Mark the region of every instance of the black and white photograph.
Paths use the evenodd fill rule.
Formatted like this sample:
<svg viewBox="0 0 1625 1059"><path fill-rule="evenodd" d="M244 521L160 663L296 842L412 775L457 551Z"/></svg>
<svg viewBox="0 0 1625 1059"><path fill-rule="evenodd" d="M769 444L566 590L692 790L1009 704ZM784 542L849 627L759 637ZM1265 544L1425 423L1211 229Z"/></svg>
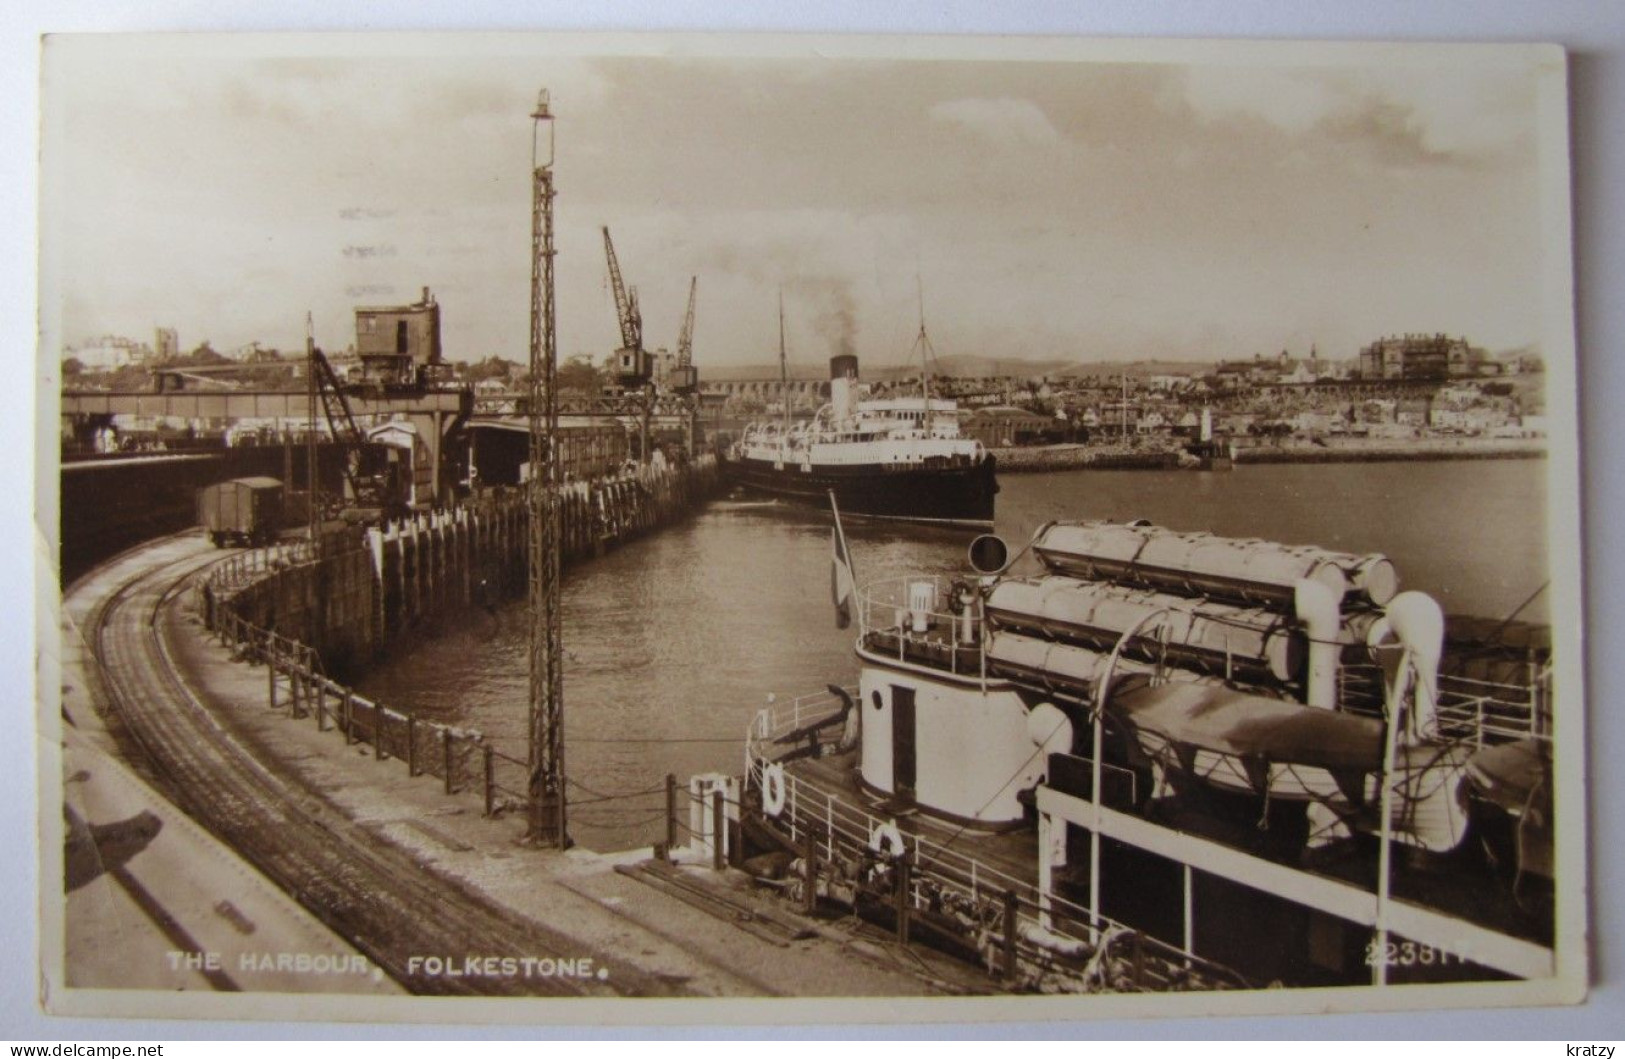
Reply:
<svg viewBox="0 0 1625 1059"><path fill-rule="evenodd" d="M60 1015L659 1023L1004 1020L1382 1011L1580 1003L1589 981L1579 468L1567 53L1557 44L1215 42L1019 37L475 34L52 35L41 46L36 501L42 545L37 697L40 976L45 1010Z"/></svg>

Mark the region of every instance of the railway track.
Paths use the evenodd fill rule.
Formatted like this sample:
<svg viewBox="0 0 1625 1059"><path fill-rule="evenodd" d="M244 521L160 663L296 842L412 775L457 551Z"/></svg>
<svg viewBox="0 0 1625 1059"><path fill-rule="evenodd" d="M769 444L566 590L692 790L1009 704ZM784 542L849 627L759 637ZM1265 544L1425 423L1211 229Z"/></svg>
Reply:
<svg viewBox="0 0 1625 1059"><path fill-rule="evenodd" d="M410 856L365 831L304 789L286 783L259 764L205 706L172 661L165 641L167 607L189 578L219 556L218 552L197 550L160 562L126 579L93 610L86 631L100 667L101 691L172 801L233 848L399 983L417 995L666 996L678 991L668 979L617 966L611 979L544 976L540 968L590 955L579 942L516 915L417 864ZM427 974L424 956L462 965L465 955L497 960L504 974ZM523 972L515 975L504 972L509 959Z"/></svg>

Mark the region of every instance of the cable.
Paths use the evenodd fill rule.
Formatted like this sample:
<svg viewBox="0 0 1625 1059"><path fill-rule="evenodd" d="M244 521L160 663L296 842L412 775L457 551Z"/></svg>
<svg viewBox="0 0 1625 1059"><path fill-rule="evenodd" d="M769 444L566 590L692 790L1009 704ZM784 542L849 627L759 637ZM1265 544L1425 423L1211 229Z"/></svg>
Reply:
<svg viewBox="0 0 1625 1059"><path fill-rule="evenodd" d="M618 822L598 822L588 819L572 818L572 824L586 828L625 830L645 827L664 820L666 816L662 813L634 821Z"/></svg>
<svg viewBox="0 0 1625 1059"><path fill-rule="evenodd" d="M570 777L566 777L567 783L582 790L600 800L621 800L663 792L666 788L664 783L644 790L609 793L596 790Z"/></svg>
<svg viewBox="0 0 1625 1059"><path fill-rule="evenodd" d="M740 743L745 738L740 736L731 736L727 737L661 737L639 738L595 738L571 737L570 742L574 744L592 743L597 744L672 744L695 743Z"/></svg>

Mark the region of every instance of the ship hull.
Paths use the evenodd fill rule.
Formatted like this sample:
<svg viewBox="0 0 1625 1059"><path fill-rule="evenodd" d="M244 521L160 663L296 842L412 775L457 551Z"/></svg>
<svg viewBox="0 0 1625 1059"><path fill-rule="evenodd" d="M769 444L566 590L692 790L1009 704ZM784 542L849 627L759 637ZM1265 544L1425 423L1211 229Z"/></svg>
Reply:
<svg viewBox="0 0 1625 1059"><path fill-rule="evenodd" d="M989 455L975 462L900 467L881 464L824 465L804 469L802 464L786 463L781 468L769 461L747 458L728 460L721 465L725 481L750 491L826 508L833 490L842 514L915 521L984 526L993 524L997 487L994 458Z"/></svg>

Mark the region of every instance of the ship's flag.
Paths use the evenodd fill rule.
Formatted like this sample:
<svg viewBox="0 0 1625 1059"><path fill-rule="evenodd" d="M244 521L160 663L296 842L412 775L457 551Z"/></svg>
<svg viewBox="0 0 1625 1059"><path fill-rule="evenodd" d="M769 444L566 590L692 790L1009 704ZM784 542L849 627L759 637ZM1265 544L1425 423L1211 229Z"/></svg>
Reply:
<svg viewBox="0 0 1625 1059"><path fill-rule="evenodd" d="M851 558L840 522L833 490L830 496L835 521L832 533L832 597L835 609L837 629L846 629L850 626L852 602L855 595L855 580Z"/></svg>

